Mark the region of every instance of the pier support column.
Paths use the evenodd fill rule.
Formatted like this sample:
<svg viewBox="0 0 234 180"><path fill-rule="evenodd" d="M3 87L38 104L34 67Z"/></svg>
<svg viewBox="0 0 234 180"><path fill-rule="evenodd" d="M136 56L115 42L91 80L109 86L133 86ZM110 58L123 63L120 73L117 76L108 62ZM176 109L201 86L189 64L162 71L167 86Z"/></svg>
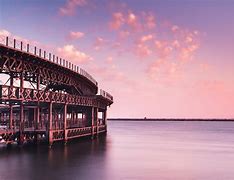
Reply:
<svg viewBox="0 0 234 180"><path fill-rule="evenodd" d="M93 140L94 136L94 107L92 107L91 112L92 110L91 117L91 121L92 133L92 137L91 137Z"/></svg>
<svg viewBox="0 0 234 180"><path fill-rule="evenodd" d="M64 104L64 112L63 113L64 117L63 115L64 120L63 118L64 130L64 145L68 144L67 143L67 135L66 131L67 125L67 104Z"/></svg>
<svg viewBox="0 0 234 180"><path fill-rule="evenodd" d="M9 129L12 130L13 124L13 108L11 102L9 105ZM12 88L14 84L14 80L12 72L10 75L10 85Z"/></svg>
<svg viewBox="0 0 234 180"><path fill-rule="evenodd" d="M99 125L98 112L99 111L98 108L95 108L95 113L96 123L96 127L97 131L96 134L98 138L99 129Z"/></svg>
<svg viewBox="0 0 234 180"><path fill-rule="evenodd" d="M105 109L102 113L102 119L103 123L105 126L105 131L107 131L107 110Z"/></svg>
<svg viewBox="0 0 234 180"><path fill-rule="evenodd" d="M48 119L48 137L49 147L51 147L53 143L53 139L52 128L52 118L53 108L53 104L51 101L49 104Z"/></svg>
<svg viewBox="0 0 234 180"><path fill-rule="evenodd" d="M22 145L24 141L24 125L25 127L24 123L25 125L24 120L24 110L23 101L21 101L20 104L20 116L19 131L19 141L18 141L20 145ZM22 89L24 86L23 72L21 72L20 75L20 88Z"/></svg>
<svg viewBox="0 0 234 180"><path fill-rule="evenodd" d="M40 111L39 102L37 103L36 112L36 124L35 122L36 126L36 129L39 130L40 116Z"/></svg>
<svg viewBox="0 0 234 180"><path fill-rule="evenodd" d="M39 128L40 118L40 109L39 105L40 105L38 100L36 108L34 110L34 118L35 116L34 123L34 131L37 130L41 129ZM35 138L34 142L38 144L39 142L39 135L37 131L35 134Z"/></svg>
<svg viewBox="0 0 234 180"><path fill-rule="evenodd" d="M40 107L39 98L38 98L36 110L36 120L35 125L36 123L35 127L38 131L39 127L40 117ZM37 90L37 93L39 93L40 87L40 77L41 76L37 75L37 88L36 86Z"/></svg>
<svg viewBox="0 0 234 180"><path fill-rule="evenodd" d="M9 106L9 129L12 130L13 128L13 107L11 103Z"/></svg>
<svg viewBox="0 0 234 180"><path fill-rule="evenodd" d="M20 105L20 116L19 131L19 140L18 141L19 145L22 145L24 141L24 133L23 135L24 131L24 109L23 102L21 102Z"/></svg>

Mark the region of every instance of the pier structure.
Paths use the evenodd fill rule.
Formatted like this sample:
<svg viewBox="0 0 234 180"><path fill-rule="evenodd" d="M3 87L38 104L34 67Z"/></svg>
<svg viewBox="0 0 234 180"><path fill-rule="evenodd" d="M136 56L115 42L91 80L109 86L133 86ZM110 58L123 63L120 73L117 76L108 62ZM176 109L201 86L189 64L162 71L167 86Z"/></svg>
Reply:
<svg viewBox="0 0 234 180"><path fill-rule="evenodd" d="M99 90L97 81L88 73L83 69L76 65L68 61L58 57L39 48L17 40L8 37L0 36L0 79L5 79L6 82L1 82L0 89L0 138L9 143L16 142L20 144L30 141L34 142L47 141L49 145L57 141L62 141L66 144L69 140L85 136L96 137L98 134L107 132L107 107L113 103L113 98L110 94L103 90Z"/></svg>

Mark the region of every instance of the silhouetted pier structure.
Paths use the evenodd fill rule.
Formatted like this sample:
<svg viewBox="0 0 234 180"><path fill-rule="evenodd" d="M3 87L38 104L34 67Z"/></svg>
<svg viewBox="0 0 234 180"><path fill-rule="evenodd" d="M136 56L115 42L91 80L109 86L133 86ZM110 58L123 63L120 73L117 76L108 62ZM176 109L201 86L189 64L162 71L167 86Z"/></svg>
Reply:
<svg viewBox="0 0 234 180"><path fill-rule="evenodd" d="M77 66L67 61L29 44L6 37L0 37L0 76L8 79L4 85L0 85L0 134L1 138L8 143L16 142L19 144L30 141L36 142L43 141L48 141L49 145L56 141L64 141L65 144L69 140L85 136L89 136L93 137L99 134L107 132L107 107L113 103L113 97L102 89L98 95L98 83L93 77L84 70Z"/></svg>

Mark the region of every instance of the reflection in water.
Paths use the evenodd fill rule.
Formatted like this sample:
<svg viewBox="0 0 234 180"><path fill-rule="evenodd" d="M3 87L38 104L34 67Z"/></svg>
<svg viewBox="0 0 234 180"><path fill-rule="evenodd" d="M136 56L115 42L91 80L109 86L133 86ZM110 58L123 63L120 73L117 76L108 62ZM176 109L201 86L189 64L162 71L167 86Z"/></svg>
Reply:
<svg viewBox="0 0 234 180"><path fill-rule="evenodd" d="M94 140L87 139L72 143L66 146L60 145L55 146L51 149L44 147L13 148L9 149L4 148L0 149L0 180L13 180L17 179L22 180L52 179L57 180L67 179L71 180L76 179L115 180L124 179L173 179L177 180L198 179L234 179L233 167L234 167L234 122L134 122L109 122L108 135Z"/></svg>
<svg viewBox="0 0 234 180"><path fill-rule="evenodd" d="M66 146L61 145L57 145L50 149L46 147L40 146L36 147L16 148L7 149L5 148L0 150L0 179L3 180L7 179L10 180L12 179L27 180L47 179L52 178L57 180L62 179L93 179L93 177L97 176L96 180L97 179L105 179L103 171L104 166L102 162L106 161L105 160L105 153L106 137L102 136L97 139L93 140L89 139L84 139L77 142L70 143Z"/></svg>

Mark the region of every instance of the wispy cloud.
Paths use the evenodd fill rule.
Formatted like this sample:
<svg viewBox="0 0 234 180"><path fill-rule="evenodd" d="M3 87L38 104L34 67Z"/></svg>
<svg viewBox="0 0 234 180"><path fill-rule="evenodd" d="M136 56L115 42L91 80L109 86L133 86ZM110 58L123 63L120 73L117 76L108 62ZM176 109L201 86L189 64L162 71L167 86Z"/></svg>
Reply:
<svg viewBox="0 0 234 180"><path fill-rule="evenodd" d="M140 39L141 42L146 42L152 40L153 40L154 36L151 34L147 34L149 35L143 35Z"/></svg>
<svg viewBox="0 0 234 180"><path fill-rule="evenodd" d="M0 29L0 36L11 36L12 34L8 31L4 29Z"/></svg>
<svg viewBox="0 0 234 180"><path fill-rule="evenodd" d="M82 63L83 64L88 62L93 59L92 57L85 53L81 51L74 47L76 46L73 45L65 45L62 47L57 48L57 53L64 58L68 60L74 62L72 63L78 64Z"/></svg>
<svg viewBox="0 0 234 180"><path fill-rule="evenodd" d="M59 8L59 13L64 16L70 16L75 14L77 7L82 7L87 5L88 1L86 0L67 0L65 5L63 7Z"/></svg>
<svg viewBox="0 0 234 180"><path fill-rule="evenodd" d="M146 72L151 79L160 84L171 85L175 84L178 80L181 80L183 74L181 70L181 64L177 62L168 61L164 59L156 59L154 62L149 65Z"/></svg>
<svg viewBox="0 0 234 180"><path fill-rule="evenodd" d="M156 27L156 18L152 13L148 12L149 13L144 12L143 15L144 18L143 18L145 22L145 28L151 29L155 29Z"/></svg>
<svg viewBox="0 0 234 180"><path fill-rule="evenodd" d="M149 46L143 43L139 43L135 46L134 51L134 52L138 57L143 58L148 56L152 54L152 51Z"/></svg>
<svg viewBox="0 0 234 180"><path fill-rule="evenodd" d="M112 19L110 23L109 21L109 25L111 29L115 30L119 30L121 27L122 26L123 26L125 22L125 18L123 13L119 12L116 12L112 14Z"/></svg>
<svg viewBox="0 0 234 180"><path fill-rule="evenodd" d="M68 39L74 40L79 39L85 36L85 33L77 31L72 31L70 32L68 37L70 38Z"/></svg>
<svg viewBox="0 0 234 180"><path fill-rule="evenodd" d="M99 50L104 46L106 45L107 41L108 40L106 40L101 37L97 37L95 40L94 44L94 48L95 50Z"/></svg>

